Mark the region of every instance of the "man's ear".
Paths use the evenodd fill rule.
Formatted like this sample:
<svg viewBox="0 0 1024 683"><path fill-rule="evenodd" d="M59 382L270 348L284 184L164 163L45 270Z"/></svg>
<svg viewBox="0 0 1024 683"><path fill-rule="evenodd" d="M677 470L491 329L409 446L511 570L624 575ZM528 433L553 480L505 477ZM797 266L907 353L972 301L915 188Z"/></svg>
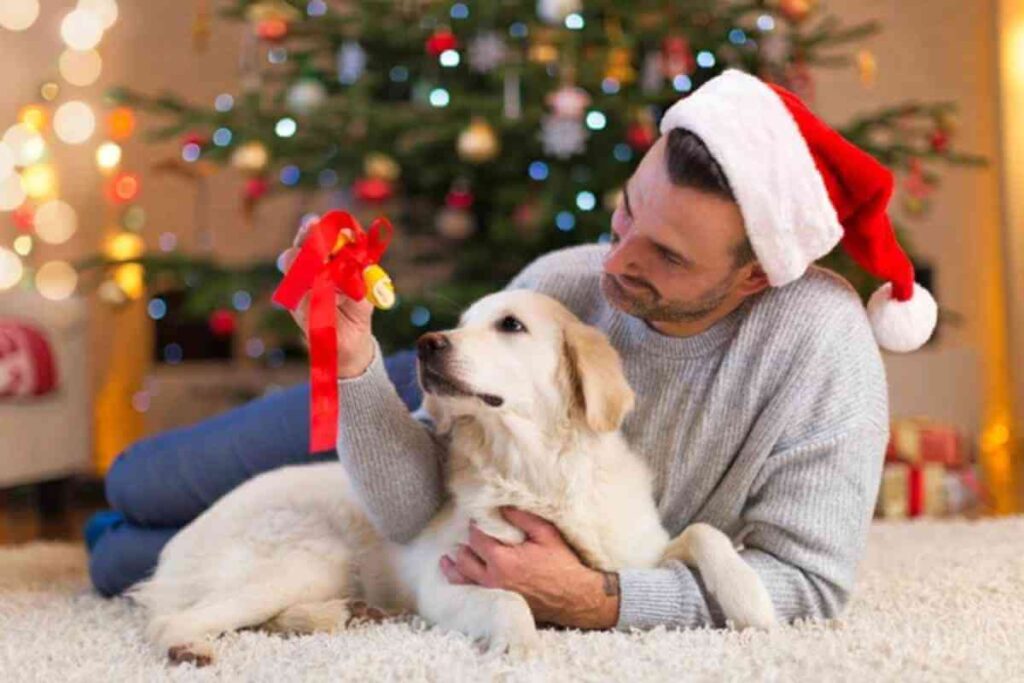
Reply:
<svg viewBox="0 0 1024 683"><path fill-rule="evenodd" d="M766 289L771 285L766 274L758 262L755 261L745 266L741 269L743 272L736 291L744 296L750 296Z"/></svg>
<svg viewBox="0 0 1024 683"><path fill-rule="evenodd" d="M564 329L564 353L568 374L573 413L594 431L607 432L618 429L626 415L634 406L635 396L625 377L619 355L603 333L595 327L573 321Z"/></svg>

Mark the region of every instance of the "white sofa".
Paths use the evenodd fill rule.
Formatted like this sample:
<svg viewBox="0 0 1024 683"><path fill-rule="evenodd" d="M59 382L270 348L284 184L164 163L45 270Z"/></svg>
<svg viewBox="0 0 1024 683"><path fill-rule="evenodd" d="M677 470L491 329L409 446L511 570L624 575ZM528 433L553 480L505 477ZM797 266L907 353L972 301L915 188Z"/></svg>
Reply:
<svg viewBox="0 0 1024 683"><path fill-rule="evenodd" d="M92 444L91 432L92 412L88 362L87 303L79 297L57 302L49 301L32 291L16 290L0 293L0 319L21 319L44 331L52 346L57 368L57 388L39 397L15 400L0 398L0 488L61 478L89 470L91 466Z"/></svg>

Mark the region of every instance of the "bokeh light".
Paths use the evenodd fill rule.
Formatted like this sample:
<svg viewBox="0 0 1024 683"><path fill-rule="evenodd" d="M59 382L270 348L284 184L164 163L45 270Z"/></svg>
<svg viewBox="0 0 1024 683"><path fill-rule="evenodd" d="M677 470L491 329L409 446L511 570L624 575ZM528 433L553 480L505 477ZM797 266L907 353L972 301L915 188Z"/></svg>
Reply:
<svg viewBox="0 0 1024 683"><path fill-rule="evenodd" d="M36 273L35 280L36 289L43 297L55 301L65 300L73 294L77 286L78 276L74 268L65 261L51 261L42 265Z"/></svg>
<svg viewBox="0 0 1024 683"><path fill-rule="evenodd" d="M141 188L138 176L136 174L124 172L119 172L108 181L107 190L108 199L115 203L125 203L133 201L138 195Z"/></svg>
<svg viewBox="0 0 1024 683"><path fill-rule="evenodd" d="M80 144L88 140L94 132L96 123L95 116L88 105L80 101L70 101L63 104L58 108L54 117L54 129L58 137L64 142L70 144Z"/></svg>
<svg viewBox="0 0 1024 683"><path fill-rule="evenodd" d="M122 232L116 234L107 240L105 251L106 255L111 259L117 261L127 260L137 258L142 255L144 248L144 243L141 237L137 234L126 232Z"/></svg>
<svg viewBox="0 0 1024 683"><path fill-rule="evenodd" d="M68 46L77 50L89 50L95 47L102 38L104 27L98 15L83 8L78 8L66 15L62 21L60 29L61 37Z"/></svg>
<svg viewBox="0 0 1024 683"><path fill-rule="evenodd" d="M14 173L15 160L14 155L10 148L6 143L0 142L0 182Z"/></svg>
<svg viewBox="0 0 1024 683"><path fill-rule="evenodd" d="M33 241L31 236L27 235L20 235L14 239L13 246L16 253L21 256L28 256L31 252L33 248Z"/></svg>
<svg viewBox="0 0 1024 683"><path fill-rule="evenodd" d="M59 59L59 70L62 77L69 83L76 86L87 86L92 84L99 78L102 68L102 60L97 50L78 50L68 49L63 52Z"/></svg>
<svg viewBox="0 0 1024 683"><path fill-rule="evenodd" d="M104 30L109 29L117 20L119 13L117 4L115 0L79 0L78 5L78 9L91 12L97 16Z"/></svg>
<svg viewBox="0 0 1024 683"><path fill-rule="evenodd" d="M42 133L45 129L47 125L49 117L48 113L45 107L38 105L26 105L19 111L18 121L36 133Z"/></svg>
<svg viewBox="0 0 1024 683"><path fill-rule="evenodd" d="M9 289L17 285L20 281L24 271L21 259L17 254L3 247L0 247L0 291Z"/></svg>
<svg viewBox="0 0 1024 683"><path fill-rule="evenodd" d="M46 149L45 142L39 134L24 124L17 124L7 129L2 139L2 143L12 152L15 166L26 166L38 162L42 157Z"/></svg>
<svg viewBox="0 0 1024 683"><path fill-rule="evenodd" d="M36 211L34 219L36 233L41 240L50 244L60 244L69 240L76 231L78 226L78 219L75 210L68 204L61 200L51 200L40 205Z"/></svg>
<svg viewBox="0 0 1024 683"><path fill-rule="evenodd" d="M96 151L96 162L98 167L104 171L111 171L115 169L119 166L122 156L122 149L117 143L111 142L105 142L98 147Z"/></svg>
<svg viewBox="0 0 1024 683"><path fill-rule="evenodd" d="M57 173L51 164L41 163L26 168L21 175L22 185L27 196L36 200L44 200L53 198L57 192Z"/></svg>
<svg viewBox="0 0 1024 683"><path fill-rule="evenodd" d="M135 116L132 110L126 107L119 107L110 113L107 121L109 135L116 140L123 140L129 138L133 134L136 124Z"/></svg>
<svg viewBox="0 0 1024 683"><path fill-rule="evenodd" d="M13 31L20 31L31 27L38 17L40 9L39 0L3 0L0 4L0 27Z"/></svg>
<svg viewBox="0 0 1024 683"><path fill-rule="evenodd" d="M11 174L4 178L0 179L0 211L11 211L19 207L26 200L26 196L19 174Z"/></svg>

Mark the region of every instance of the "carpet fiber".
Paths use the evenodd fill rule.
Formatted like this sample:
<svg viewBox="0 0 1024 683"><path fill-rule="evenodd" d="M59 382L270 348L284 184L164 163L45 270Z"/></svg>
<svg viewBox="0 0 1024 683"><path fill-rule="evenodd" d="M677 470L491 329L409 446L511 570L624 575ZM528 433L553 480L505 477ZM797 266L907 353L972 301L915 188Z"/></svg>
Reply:
<svg viewBox="0 0 1024 683"><path fill-rule="evenodd" d="M39 543L0 549L0 681L100 681L221 680L272 681L403 680L546 681L647 680L910 681L929 680L1024 681L1024 517L976 522L879 523L871 531L869 554L861 568L858 588L843 618L833 622L787 626L768 633L711 631L672 632L663 629L636 634L543 632L541 654L525 664L481 657L465 638L403 623L364 626L341 634L283 638L253 631L225 636L214 644L218 663L208 668L170 667L140 639L145 615L125 599L103 600L90 591L84 571L84 555L75 545Z"/></svg>

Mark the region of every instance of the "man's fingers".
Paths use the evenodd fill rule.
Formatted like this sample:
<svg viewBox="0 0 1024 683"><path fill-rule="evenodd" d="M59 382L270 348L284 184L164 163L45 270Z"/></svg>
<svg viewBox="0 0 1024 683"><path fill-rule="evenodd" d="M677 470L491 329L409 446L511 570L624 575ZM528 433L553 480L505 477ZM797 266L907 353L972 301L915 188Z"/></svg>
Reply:
<svg viewBox="0 0 1024 683"><path fill-rule="evenodd" d="M486 575L487 569L485 564L475 551L465 545L459 545L455 557L455 567L460 574L466 578L469 582L478 584L482 583Z"/></svg>
<svg viewBox="0 0 1024 683"><path fill-rule="evenodd" d="M311 228L318 221L312 220L304 221L300 226L293 241L293 247L300 247L306 238Z"/></svg>
<svg viewBox="0 0 1024 683"><path fill-rule="evenodd" d="M285 250L279 257L278 262L279 269L284 273L288 272L298 255L300 251L298 248L293 247Z"/></svg>
<svg viewBox="0 0 1024 683"><path fill-rule="evenodd" d="M464 585L472 583L467 577L460 572L455 563L447 555L443 555L440 561L440 567L443 574L451 584Z"/></svg>
<svg viewBox="0 0 1024 683"><path fill-rule="evenodd" d="M504 517L509 523L525 532L530 539L539 542L543 542L560 537L560 532L548 521L531 513L512 507L502 507L500 511Z"/></svg>
<svg viewBox="0 0 1024 683"><path fill-rule="evenodd" d="M495 551L505 546L501 542L486 534L479 529L475 523L471 523L469 533L469 547L481 558L485 561L489 561L493 556Z"/></svg>

